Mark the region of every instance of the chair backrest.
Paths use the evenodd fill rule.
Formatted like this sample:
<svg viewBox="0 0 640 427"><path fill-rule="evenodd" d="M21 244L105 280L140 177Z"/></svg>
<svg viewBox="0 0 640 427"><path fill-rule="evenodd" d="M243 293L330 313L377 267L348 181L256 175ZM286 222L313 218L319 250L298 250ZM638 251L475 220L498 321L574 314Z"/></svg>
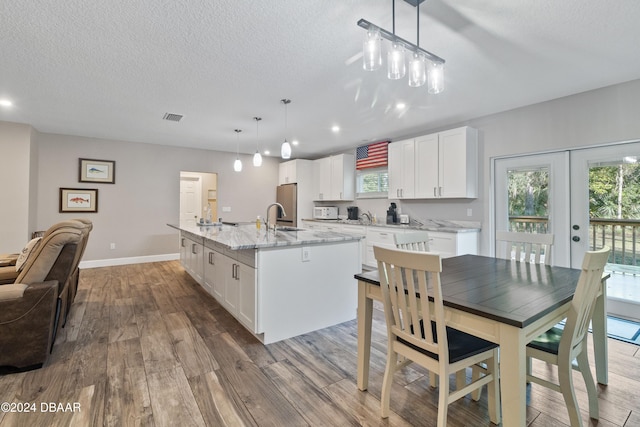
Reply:
<svg viewBox="0 0 640 427"><path fill-rule="evenodd" d="M496 231L496 242L505 242L503 250L500 250L500 245L496 245L496 255L501 258L538 264L542 262L549 265L551 264L551 250L554 240L554 234L549 234L500 231ZM544 253L544 259L540 256Z"/></svg>
<svg viewBox="0 0 640 427"><path fill-rule="evenodd" d="M582 265L582 270L570 308L568 313L559 348L559 357L571 355L574 348L586 339L586 335L592 318L597 298L600 290L604 268L607 262L610 252L610 248L606 246L600 250L586 252Z"/></svg>
<svg viewBox="0 0 640 427"><path fill-rule="evenodd" d="M394 234L394 239L396 247L400 249L424 252L429 252L429 233L426 231L415 231L417 232L405 233L402 234L398 233Z"/></svg>
<svg viewBox="0 0 640 427"><path fill-rule="evenodd" d="M48 229L42 238L38 246L30 255L21 271L17 277L15 283L29 284L42 282L48 280L57 280L63 284L67 281L69 276L73 270L73 265L79 246L82 236L81 230L76 226L80 223L73 221L64 221L54 225Z"/></svg>
<svg viewBox="0 0 640 427"><path fill-rule="evenodd" d="M389 337L397 337L413 345L438 355L441 363L448 364L448 346L440 279L442 268L440 255L429 253L385 248L374 246L374 253L378 266L383 298L384 309ZM431 321L435 322L435 329L438 339L435 343ZM430 305L428 296L433 298L433 305Z"/></svg>
<svg viewBox="0 0 640 427"><path fill-rule="evenodd" d="M84 218L77 218L73 220L80 223L80 229L82 232L82 237L76 259L74 260L75 268L77 268L81 259L84 254L88 241L89 235L93 228L92 221Z"/></svg>

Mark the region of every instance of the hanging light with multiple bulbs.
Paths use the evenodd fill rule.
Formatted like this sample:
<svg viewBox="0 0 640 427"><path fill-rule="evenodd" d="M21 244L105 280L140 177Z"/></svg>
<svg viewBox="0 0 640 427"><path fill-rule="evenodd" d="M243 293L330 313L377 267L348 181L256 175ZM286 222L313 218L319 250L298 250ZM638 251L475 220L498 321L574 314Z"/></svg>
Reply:
<svg viewBox="0 0 640 427"><path fill-rule="evenodd" d="M235 130L237 137L237 156L233 166L235 172L241 172L242 170L242 163L240 159L239 158L239 134L243 131L239 129L235 129Z"/></svg>
<svg viewBox="0 0 640 427"><path fill-rule="evenodd" d="M287 105L292 102L291 101L290 99L283 99L280 101L284 104L285 112L285 137L284 141L281 146L281 158L284 159L288 159L292 156L291 155L292 152L290 143L288 142L286 137L287 129Z"/></svg>
<svg viewBox="0 0 640 427"><path fill-rule="evenodd" d="M429 93L436 94L444 91L444 66L445 60L430 52L423 49L419 46L420 20L419 6L423 0L404 0L410 4L416 6L417 14L417 41L415 45L400 37L395 34L395 0L392 0L392 32L383 29L364 19L360 19L357 25L367 30L363 46L363 70L374 71L380 68L382 64L382 38L391 41L391 46L387 54L387 77L393 80L405 78L407 71L405 60L405 50L410 51L412 56L409 64L409 73L408 84L412 87L418 87L427 84Z"/></svg>
<svg viewBox="0 0 640 427"><path fill-rule="evenodd" d="M258 136L258 127L259 123L262 119L259 117L255 117L253 118L256 122L256 151L253 157L253 163L254 167L260 167L262 164L262 157L259 151L258 142L259 141Z"/></svg>

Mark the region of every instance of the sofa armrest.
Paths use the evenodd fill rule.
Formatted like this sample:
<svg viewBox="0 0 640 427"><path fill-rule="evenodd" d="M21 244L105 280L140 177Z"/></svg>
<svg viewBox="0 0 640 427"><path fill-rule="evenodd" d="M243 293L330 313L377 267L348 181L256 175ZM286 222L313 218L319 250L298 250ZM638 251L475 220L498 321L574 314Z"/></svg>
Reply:
<svg viewBox="0 0 640 427"><path fill-rule="evenodd" d="M46 306L51 307L55 310L57 298L58 282L57 280L46 281L46 282L30 284L31 285L20 284L0 285L0 294L5 297L0 296L0 324L4 324L8 322L12 322L26 315L37 307L41 307L43 302L46 302ZM5 286L10 290L4 291Z"/></svg>

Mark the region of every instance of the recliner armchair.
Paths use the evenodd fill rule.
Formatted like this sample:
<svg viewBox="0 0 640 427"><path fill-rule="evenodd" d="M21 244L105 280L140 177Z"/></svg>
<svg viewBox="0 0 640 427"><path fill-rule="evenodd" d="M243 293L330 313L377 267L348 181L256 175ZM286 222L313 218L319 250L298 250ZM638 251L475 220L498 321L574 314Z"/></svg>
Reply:
<svg viewBox="0 0 640 427"><path fill-rule="evenodd" d="M74 264L82 237L82 231L77 221L64 221L53 226L46 232L40 243L29 256L15 283L0 285L0 366L7 366L20 370L36 368L44 363L53 345L60 318L66 309L69 279L74 271Z"/></svg>

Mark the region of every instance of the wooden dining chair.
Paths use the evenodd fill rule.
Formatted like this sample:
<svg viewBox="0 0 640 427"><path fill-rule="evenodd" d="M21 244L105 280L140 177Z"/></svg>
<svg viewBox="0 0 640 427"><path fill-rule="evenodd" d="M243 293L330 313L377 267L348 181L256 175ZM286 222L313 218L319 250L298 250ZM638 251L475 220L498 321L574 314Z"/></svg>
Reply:
<svg viewBox="0 0 640 427"><path fill-rule="evenodd" d="M558 384L549 381L535 376L529 371L527 375L527 381L536 383L562 393L569 415L571 426L582 426L582 421L573 385L572 369L576 369L581 372L587 388L589 404L589 414L591 418L598 419L599 415L597 395L595 384L588 362L587 334L601 285L604 268L609 256L610 249L606 247L600 250L586 253L582 265L582 270L563 329L555 326L529 343L526 349L526 355L528 359L535 358L557 366L558 372ZM573 360L577 360L577 365L573 365Z"/></svg>
<svg viewBox="0 0 640 427"><path fill-rule="evenodd" d="M445 320L440 278L442 267L440 255L428 253L385 248L374 246L374 254L378 265L388 337L387 359L381 395L381 417L389 417L391 388L394 372L414 361L439 376L438 426L443 427L447 425L448 405L487 383L490 420L497 425L500 421L500 400L498 382L498 345L447 326ZM463 386L458 385L454 391L450 390L450 375L483 362L487 366L480 368L484 375ZM433 297L433 304L428 300Z"/></svg>
<svg viewBox="0 0 640 427"><path fill-rule="evenodd" d="M405 250L419 251L424 252L429 252L429 233L426 231L414 231L416 232L404 233L398 233L394 234L394 241L397 248Z"/></svg>
<svg viewBox="0 0 640 427"><path fill-rule="evenodd" d="M544 263L550 266L551 262L551 250L554 240L554 234L496 231L496 242L503 242L504 250L500 251L498 246L496 249L496 254L505 259L514 259L517 261L521 261L538 264ZM540 257L544 253L544 258Z"/></svg>

